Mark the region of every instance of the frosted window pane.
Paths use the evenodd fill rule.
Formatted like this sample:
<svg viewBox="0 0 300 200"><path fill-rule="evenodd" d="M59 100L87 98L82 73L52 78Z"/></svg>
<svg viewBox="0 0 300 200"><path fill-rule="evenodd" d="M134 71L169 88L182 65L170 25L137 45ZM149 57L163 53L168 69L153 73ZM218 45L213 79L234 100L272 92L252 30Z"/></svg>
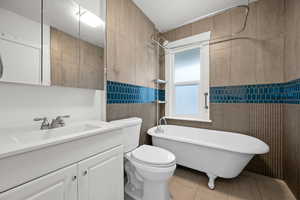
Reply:
<svg viewBox="0 0 300 200"><path fill-rule="evenodd" d="M197 85L185 85L183 86L176 86L175 89L176 98L175 107L175 113L178 115L194 115L199 113L199 86Z"/></svg>
<svg viewBox="0 0 300 200"><path fill-rule="evenodd" d="M181 52L175 54L175 61L174 66L175 64L175 82L194 81L200 80L200 48L196 48L194 49L193 49Z"/></svg>

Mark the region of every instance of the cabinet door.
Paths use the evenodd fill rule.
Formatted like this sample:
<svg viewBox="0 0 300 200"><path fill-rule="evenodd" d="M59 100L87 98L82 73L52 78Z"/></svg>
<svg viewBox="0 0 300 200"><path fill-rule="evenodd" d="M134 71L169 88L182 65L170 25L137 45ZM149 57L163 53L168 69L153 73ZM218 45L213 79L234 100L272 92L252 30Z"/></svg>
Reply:
<svg viewBox="0 0 300 200"><path fill-rule="evenodd" d="M41 0L20 1L18 0L0 0L0 28L1 26L0 35L0 81L4 82L39 85L44 83L42 75L43 71L41 59L42 59L41 51L42 47L41 26Z"/></svg>
<svg viewBox="0 0 300 200"><path fill-rule="evenodd" d="M124 188L123 175L123 148L124 147L120 146L113 149L103 153L81 162L78 166L79 172L79 180L78 185L79 200L124 200Z"/></svg>
<svg viewBox="0 0 300 200"><path fill-rule="evenodd" d="M0 60L3 73L0 79L0 81L17 83L34 84L41 84L41 76L40 53L40 48L20 43L13 41L7 40L0 38ZM18 59L16 59L16 55L18 55Z"/></svg>
<svg viewBox="0 0 300 200"><path fill-rule="evenodd" d="M58 171L42 177L23 185L16 188L0 194L0 200L77 200L77 166L75 165L60 170Z"/></svg>

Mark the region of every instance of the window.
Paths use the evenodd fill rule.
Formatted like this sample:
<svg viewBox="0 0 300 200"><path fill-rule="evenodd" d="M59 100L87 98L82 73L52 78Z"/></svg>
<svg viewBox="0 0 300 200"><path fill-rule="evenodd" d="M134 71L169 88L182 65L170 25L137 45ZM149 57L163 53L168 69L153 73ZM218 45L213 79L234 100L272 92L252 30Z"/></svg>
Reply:
<svg viewBox="0 0 300 200"><path fill-rule="evenodd" d="M172 42L168 44L169 50L166 50L166 78L168 82L166 89L166 95L167 99L166 108L166 113L167 117L181 119L205 121L209 121L209 68L209 46L206 41L210 39L210 32L207 32L180 40Z"/></svg>

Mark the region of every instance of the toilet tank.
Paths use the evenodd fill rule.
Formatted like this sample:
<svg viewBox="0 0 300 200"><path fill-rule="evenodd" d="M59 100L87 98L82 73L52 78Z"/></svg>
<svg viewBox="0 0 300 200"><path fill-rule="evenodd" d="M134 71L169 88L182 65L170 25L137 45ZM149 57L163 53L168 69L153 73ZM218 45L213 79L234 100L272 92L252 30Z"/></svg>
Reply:
<svg viewBox="0 0 300 200"><path fill-rule="evenodd" d="M139 146L140 132L142 123L142 119L140 118L127 118L129 119L125 119L112 121L109 123L117 124L121 126L122 126L123 142L124 148L124 152L126 153L131 151L135 149Z"/></svg>

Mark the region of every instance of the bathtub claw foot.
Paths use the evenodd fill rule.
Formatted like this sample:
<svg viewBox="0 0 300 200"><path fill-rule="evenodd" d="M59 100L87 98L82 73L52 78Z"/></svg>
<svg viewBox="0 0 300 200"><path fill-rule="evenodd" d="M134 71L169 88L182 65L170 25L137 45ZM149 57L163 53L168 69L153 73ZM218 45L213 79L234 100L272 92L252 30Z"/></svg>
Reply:
<svg viewBox="0 0 300 200"><path fill-rule="evenodd" d="M215 180L217 177L217 176L210 174L207 173L208 179L209 177L208 187L212 190L216 189L215 188Z"/></svg>

